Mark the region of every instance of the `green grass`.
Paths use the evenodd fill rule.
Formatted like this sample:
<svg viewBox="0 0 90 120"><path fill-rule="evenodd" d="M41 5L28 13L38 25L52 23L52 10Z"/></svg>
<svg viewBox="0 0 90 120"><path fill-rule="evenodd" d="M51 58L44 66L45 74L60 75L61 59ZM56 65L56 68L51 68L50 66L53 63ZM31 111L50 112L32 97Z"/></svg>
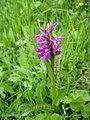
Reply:
<svg viewBox="0 0 90 120"><path fill-rule="evenodd" d="M62 48L62 54L58 62L57 70L59 70L56 74L60 76L56 78L61 88L66 86L67 90L67 94L68 94L77 90L86 90L90 95L90 36L90 4L89 0L82 0L85 4L80 8L77 3L82 2L79 0L72 1L68 0L38 0L40 1L34 0L1 0L0 3L0 116L1 120L13 120L11 119L20 120L58 120L58 118L64 120L70 119L73 120L77 120L81 117L81 113L72 113L71 117L66 113L61 112L59 118L59 114L56 114L49 109L47 109L51 107L46 104L47 103L51 102L50 95L50 82L46 74L46 70L45 66L43 62L37 58L37 53L34 52L36 47L35 40L33 36L39 33L39 27L44 27L47 21L55 22L59 23L55 32L54 31L54 36L62 35L64 38L61 44ZM46 105L41 105L44 103ZM25 114L24 116L21 114ZM86 118L87 120L90 118Z"/></svg>

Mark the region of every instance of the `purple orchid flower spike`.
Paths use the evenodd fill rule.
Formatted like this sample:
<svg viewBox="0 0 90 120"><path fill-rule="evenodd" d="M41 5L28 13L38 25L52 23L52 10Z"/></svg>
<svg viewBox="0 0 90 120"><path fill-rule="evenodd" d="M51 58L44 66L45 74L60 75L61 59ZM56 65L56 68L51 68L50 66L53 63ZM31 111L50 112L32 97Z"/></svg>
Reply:
<svg viewBox="0 0 90 120"><path fill-rule="evenodd" d="M57 90L56 89L56 84L54 72L54 59L56 55L60 55L61 54L59 42L61 42L63 38L63 36L59 36L55 38L52 34L55 29L56 25L57 27L57 22L56 22L53 24L50 22L46 24L47 28L46 29L42 28L39 28L41 35L35 35L34 38L36 38L36 44L40 46L34 50L38 53L38 59L44 58L42 59L44 59L47 70L48 75L51 80L51 84L50 89L51 87L50 92L50 96L52 100L52 108L54 108L55 110L56 104L56 99L58 94L56 94Z"/></svg>
<svg viewBox="0 0 90 120"><path fill-rule="evenodd" d="M39 29L41 34L42 35L35 35L34 38L38 39L36 40L36 44L40 45L39 46L39 48L35 48L37 49L34 51L38 52L38 59L42 58L43 56L44 60L45 61L46 61L53 58L57 55L61 54L61 51L59 49L60 47L58 43L61 42L64 37L63 36L59 36L56 38L55 39L52 35L53 30L54 31L56 26L57 26L58 23L56 21L53 25L51 22L46 25L48 26L47 29L41 28Z"/></svg>

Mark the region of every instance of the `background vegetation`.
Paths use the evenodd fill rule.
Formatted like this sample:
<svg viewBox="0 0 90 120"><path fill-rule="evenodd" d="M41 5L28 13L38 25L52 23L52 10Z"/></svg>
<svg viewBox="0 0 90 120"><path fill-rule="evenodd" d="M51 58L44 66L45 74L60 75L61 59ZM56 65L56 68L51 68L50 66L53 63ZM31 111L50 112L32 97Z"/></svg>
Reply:
<svg viewBox="0 0 90 120"><path fill-rule="evenodd" d="M3 120L62 120L89 120L90 96L89 98L90 90L90 4L89 0L47 0L0 0L0 119ZM61 111L57 112L52 110L46 103L51 103L50 96L50 81L46 73L46 69L44 64L42 60L38 60L35 51L36 46L35 44L35 40L33 36L39 33L39 27L44 27L48 20L52 22L52 23L57 22L59 23L55 32L54 31L54 36L62 35L64 38L61 44L62 48L62 56L56 58L56 71L57 80L60 85L61 91L62 92L62 87L66 87L66 96L70 95L73 96L73 100L76 100L76 96L80 94L80 98L77 103L70 102L63 97L63 101L60 97L60 106ZM82 110L77 110L82 106L77 106L82 104L82 103L87 105L82 108ZM80 6L79 2L83 2L83 6ZM71 98L70 99L72 102Z"/></svg>

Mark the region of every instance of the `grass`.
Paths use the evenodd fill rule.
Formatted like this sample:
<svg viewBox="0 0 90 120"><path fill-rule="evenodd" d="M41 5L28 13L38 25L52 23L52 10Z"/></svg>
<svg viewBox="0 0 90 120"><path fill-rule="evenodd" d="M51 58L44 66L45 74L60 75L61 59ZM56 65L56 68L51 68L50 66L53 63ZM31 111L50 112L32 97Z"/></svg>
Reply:
<svg viewBox="0 0 90 120"><path fill-rule="evenodd" d="M52 114L52 110L48 110L48 106L50 108L47 104L43 105L41 103L48 103L51 101L49 96L50 92L50 82L46 74L46 69L43 62L37 59L37 55L34 51L36 47L35 42L34 35L39 33L39 27L44 27L47 21L55 22L59 23L55 32L54 31L54 36L62 35L64 38L61 44L62 48L62 54L60 58L55 58L58 60L57 71L57 79L60 87L66 86L67 90L67 94L68 94L77 90L87 90L90 95L90 41L89 43L90 35L90 21L89 23L90 15L89 17L90 9L90 2L85 0L81 1L85 4L81 7L78 6L79 0L72 1L64 0L52 0L54 1L48 0L49 1L42 0L36 1L38 0L19 0L21 1L13 0L1 0L0 3L0 43L0 116L1 120L13 120L11 119L20 120L31 120L35 119L36 120L45 119L49 120L50 116L52 116L51 119L52 120L55 118L58 119L58 114ZM76 113L72 113L73 117L69 118L70 116L66 113L62 113L62 119L67 120L67 119L78 120L81 114ZM47 109L46 111L44 114L44 109ZM27 115L22 116L22 113ZM27 113L28 110L28 115ZM90 118L85 118L88 119Z"/></svg>

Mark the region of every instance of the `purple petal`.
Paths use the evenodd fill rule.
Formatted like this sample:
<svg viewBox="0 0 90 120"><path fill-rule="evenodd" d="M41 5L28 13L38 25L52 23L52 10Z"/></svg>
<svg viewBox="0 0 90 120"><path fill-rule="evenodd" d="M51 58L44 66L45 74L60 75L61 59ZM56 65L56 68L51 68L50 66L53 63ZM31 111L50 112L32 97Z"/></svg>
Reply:
<svg viewBox="0 0 90 120"><path fill-rule="evenodd" d="M43 51L39 48L36 48L35 50L36 52L40 52Z"/></svg>
<svg viewBox="0 0 90 120"><path fill-rule="evenodd" d="M52 57L54 57L50 55L54 55L52 54L57 55L61 54L61 51L57 48L61 47L58 45L58 42L62 42L61 41L64 37L63 36L59 36L56 38L53 37L52 32L54 31L55 27L58 23L56 21L54 24L50 23L46 24L49 26L47 26L48 28L47 29L41 28L39 29L42 35L41 36L39 35L35 35L34 38L36 38L36 44L40 45L39 46L39 48L36 48L35 51L38 52L38 58L39 60L42 56L44 59L44 61L49 60L51 56Z"/></svg>
<svg viewBox="0 0 90 120"><path fill-rule="evenodd" d="M51 59L49 58L51 57L49 52L45 54L44 55L44 61Z"/></svg>
<svg viewBox="0 0 90 120"><path fill-rule="evenodd" d="M41 40L39 38L37 41L36 39L36 44L40 44Z"/></svg>
<svg viewBox="0 0 90 120"><path fill-rule="evenodd" d="M56 42L61 42L64 37L62 36L60 36L56 38L52 38L51 41Z"/></svg>
<svg viewBox="0 0 90 120"><path fill-rule="evenodd" d="M42 56L43 58L44 53L43 52L38 54L38 58L39 60Z"/></svg>
<svg viewBox="0 0 90 120"><path fill-rule="evenodd" d="M41 28L39 29L42 35L45 34L45 29L43 28Z"/></svg>
<svg viewBox="0 0 90 120"><path fill-rule="evenodd" d="M55 38L53 38L49 41L53 42L56 42Z"/></svg>
<svg viewBox="0 0 90 120"><path fill-rule="evenodd" d="M62 53L60 52L62 51L58 50L56 51L56 55L58 55Z"/></svg>
<svg viewBox="0 0 90 120"><path fill-rule="evenodd" d="M54 28L57 24L57 22L53 23L55 24L50 23L50 28L51 32L54 31Z"/></svg>
<svg viewBox="0 0 90 120"><path fill-rule="evenodd" d="M55 27L58 23L56 22L52 25Z"/></svg>
<svg viewBox="0 0 90 120"><path fill-rule="evenodd" d="M38 29L43 32L46 30L43 28Z"/></svg>
<svg viewBox="0 0 90 120"><path fill-rule="evenodd" d="M41 28L39 29L42 35L46 37L50 36L49 35L48 30Z"/></svg>
<svg viewBox="0 0 90 120"><path fill-rule="evenodd" d="M65 37L61 36L58 36L56 39L57 42L61 42L61 40Z"/></svg>
<svg viewBox="0 0 90 120"><path fill-rule="evenodd" d="M35 35L34 38L40 38L42 36L38 35Z"/></svg>
<svg viewBox="0 0 90 120"><path fill-rule="evenodd" d="M52 47L55 51L60 47L59 45L55 43Z"/></svg>
<svg viewBox="0 0 90 120"><path fill-rule="evenodd" d="M49 48L49 46L42 43L41 45L40 43L40 48L45 49Z"/></svg>
<svg viewBox="0 0 90 120"><path fill-rule="evenodd" d="M36 40L36 44L40 44L46 42L47 40L45 37L41 36L40 37L40 38Z"/></svg>
<svg viewBox="0 0 90 120"><path fill-rule="evenodd" d="M46 48L45 51L45 53L50 53L50 50Z"/></svg>

